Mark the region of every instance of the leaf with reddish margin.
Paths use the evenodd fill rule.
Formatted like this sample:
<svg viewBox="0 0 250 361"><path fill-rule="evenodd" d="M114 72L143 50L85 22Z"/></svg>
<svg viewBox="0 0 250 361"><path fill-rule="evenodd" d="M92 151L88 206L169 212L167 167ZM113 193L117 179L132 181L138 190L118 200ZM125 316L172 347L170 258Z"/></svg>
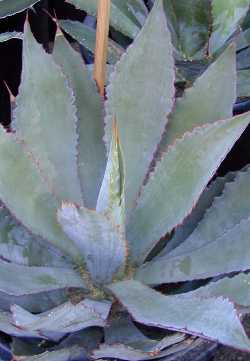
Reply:
<svg viewBox="0 0 250 361"><path fill-rule="evenodd" d="M127 255L127 250L125 236L112 218L98 212L84 208L78 208L74 205L65 203L58 211L58 220L67 236L75 242L76 246L80 249L81 253L84 257L87 268L91 276L92 281L98 286L100 286L112 282L113 277L123 274L126 263Z"/></svg>
<svg viewBox="0 0 250 361"><path fill-rule="evenodd" d="M128 238L130 246L131 258L137 264L142 263L161 237L170 232L186 218L190 214L204 189L225 157L248 125L250 120L250 112L226 120L222 120L195 129L190 133L185 134L184 137L178 140L163 154L154 171L150 176L148 183L143 188L135 210L128 225Z"/></svg>
<svg viewBox="0 0 250 361"><path fill-rule="evenodd" d="M40 44L37 43L31 31L28 23L26 23L24 30L22 69L22 76L13 116L12 127L27 149L33 156L37 166L43 177L47 182L50 189L61 201L65 200L74 202L80 205L83 205L80 183L78 174L77 153L77 143L78 139L77 130L77 122L75 100L74 94L60 68L55 64L51 55L46 53Z"/></svg>
<svg viewBox="0 0 250 361"><path fill-rule="evenodd" d="M139 268L136 274L137 279L145 283L152 285L167 283L172 283L198 279L205 279L216 276L236 272L245 271L250 269L250 253L249 244L250 222L250 218L242 221L224 234L216 239L198 248L192 249L181 255L173 257L159 257L157 260L146 263Z"/></svg>
<svg viewBox="0 0 250 361"><path fill-rule="evenodd" d="M228 300L221 297L215 298L181 297L183 295L169 296L165 296L155 291L139 282L130 280L117 283L109 286L109 289L128 311L137 322L147 325L165 329L176 330L209 339L226 345L232 347L250 352L250 342L239 319L239 317L232 303Z"/></svg>
<svg viewBox="0 0 250 361"><path fill-rule="evenodd" d="M166 117L172 109L174 94L174 78L175 74L171 40L164 12L162 0L157 0L143 28L136 39L116 65L110 80L110 84L107 88L105 139L109 151L112 135L112 127L113 119L117 120L124 157L124 162L126 178L125 198L127 217L128 218L136 200L140 189L159 143L167 121Z"/></svg>
<svg viewBox="0 0 250 361"><path fill-rule="evenodd" d="M0 291L1 291L9 295L19 296L44 292L66 288L72 287L75 288L86 288L86 286L81 278L74 270L61 268L45 267L33 267L18 265L11 263L7 263L0 260Z"/></svg>
<svg viewBox="0 0 250 361"><path fill-rule="evenodd" d="M63 71L69 80L74 92L77 109L78 125L78 156L79 174L85 207L95 208L99 190L102 182L106 164L106 157L105 146L103 140L104 127L103 122L103 105L95 84L89 73L87 66L83 62L81 57L67 42L63 36L57 36L54 44L53 56L57 64L61 66Z"/></svg>

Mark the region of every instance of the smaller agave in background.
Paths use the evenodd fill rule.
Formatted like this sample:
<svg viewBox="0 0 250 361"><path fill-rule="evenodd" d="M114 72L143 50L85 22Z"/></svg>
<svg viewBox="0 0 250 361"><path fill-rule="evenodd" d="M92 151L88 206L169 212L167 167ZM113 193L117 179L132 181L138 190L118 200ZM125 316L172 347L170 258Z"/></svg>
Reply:
<svg viewBox="0 0 250 361"><path fill-rule="evenodd" d="M181 98L175 98L173 49L162 0L157 0L143 28L116 66L110 78L105 103L99 96L86 66L62 36L57 36L53 54L47 54L35 40L27 23L24 31L22 80L13 113L12 133L0 128L0 199L16 220L5 209L1 209L0 276L0 331L12 336L12 354L23 360L55 360L117 358L130 361L178 357L198 344L200 337L250 352L250 342L241 323L240 313L250 305L249 281L250 257L249 249L250 211L249 188L250 168L211 181L221 163L249 123L250 113L232 118L232 109L236 96L235 46L231 44ZM103 107L105 107L105 127L103 121ZM182 282L180 287L171 285Z"/></svg>

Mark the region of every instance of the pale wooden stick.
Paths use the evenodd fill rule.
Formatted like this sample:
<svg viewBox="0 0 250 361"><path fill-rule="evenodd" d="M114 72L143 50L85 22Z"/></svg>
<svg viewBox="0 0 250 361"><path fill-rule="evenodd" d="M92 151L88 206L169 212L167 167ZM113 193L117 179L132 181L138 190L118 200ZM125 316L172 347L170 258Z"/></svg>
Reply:
<svg viewBox="0 0 250 361"><path fill-rule="evenodd" d="M99 0L97 16L96 44L95 53L94 74L94 78L97 84L98 89L101 96L104 96L106 73L107 51L108 43L109 26L110 12L111 0Z"/></svg>

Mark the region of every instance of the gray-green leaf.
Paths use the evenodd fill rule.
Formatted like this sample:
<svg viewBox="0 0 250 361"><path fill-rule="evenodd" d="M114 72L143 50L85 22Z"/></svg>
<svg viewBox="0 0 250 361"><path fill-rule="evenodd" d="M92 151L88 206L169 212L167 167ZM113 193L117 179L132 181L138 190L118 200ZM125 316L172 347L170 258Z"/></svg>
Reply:
<svg viewBox="0 0 250 361"><path fill-rule="evenodd" d="M40 1L38 0L0 0L0 18L3 18L23 11L29 8L30 8L38 2Z"/></svg>
<svg viewBox="0 0 250 361"><path fill-rule="evenodd" d="M245 114L229 119L216 122L199 128L195 128L193 132L187 134L181 139L176 142L162 157L151 176L147 184L143 187L140 198L128 228L128 236L132 258L136 263L143 262L148 254L153 248L158 240L183 221L191 211L194 205L198 200L205 187L228 152L247 126L250 120L250 112Z"/></svg>
<svg viewBox="0 0 250 361"><path fill-rule="evenodd" d="M41 177L36 168L32 163L31 156L25 152L24 146L16 138L14 134L8 133L0 126L0 199L17 219L34 234L46 239L65 254L70 256L77 262L80 260L79 251L73 243L63 233L60 226L57 221L56 216L56 212L60 204L50 192L46 184Z"/></svg>
<svg viewBox="0 0 250 361"><path fill-rule="evenodd" d="M72 204L63 204L62 208L58 211L58 219L64 231L70 239L72 239L81 251L92 279L95 284L100 285L110 283L115 275L120 275L124 270L127 254L127 250L124 232L121 231L111 217L85 208L78 208Z"/></svg>
<svg viewBox="0 0 250 361"><path fill-rule="evenodd" d="M179 227L177 227L175 231L173 236L166 246L162 251L159 256L164 256L170 253L174 249L179 246L182 242L186 240L195 229L203 217L206 212L211 206L215 198L215 197L219 197L222 193L226 183L228 182L232 182L236 176L237 172L230 172L224 177L217 177L203 192L195 207L190 214Z"/></svg>
<svg viewBox="0 0 250 361"><path fill-rule="evenodd" d="M227 277L222 279L215 282L210 282L207 286L201 287L194 291L187 293L186 296L194 295L200 297L216 297L221 296L225 297L229 299L238 305L246 307L250 307L250 294L249 290L250 282L250 274L239 273L241 274L235 276L231 278Z"/></svg>
<svg viewBox="0 0 250 361"><path fill-rule="evenodd" d="M212 55L221 48L224 44L236 31L247 12L249 8L249 0L212 0L212 15L213 21L212 28L212 32L209 44L209 50Z"/></svg>
<svg viewBox="0 0 250 361"><path fill-rule="evenodd" d="M0 42L4 42L12 39L23 39L23 33L17 32L4 32L6 33L1 33L0 36ZM1 7L1 3L0 5Z"/></svg>
<svg viewBox="0 0 250 361"><path fill-rule="evenodd" d="M235 46L230 45L216 61L211 65L207 69L195 82L194 85L186 90L181 98L177 98L174 110L170 116L166 130L161 143L161 150L164 150L178 138L182 137L185 132L190 131L196 126L200 126L208 123L212 123L218 120L228 118L232 116L232 112L233 106L236 100L236 65ZM220 96L223 92L223 97Z"/></svg>
<svg viewBox="0 0 250 361"><path fill-rule="evenodd" d="M92 327L104 327L110 310L111 304L110 302L101 302L85 299L84 300L75 305L70 302L65 303L53 309L41 314L33 314L29 312L17 305L13 305L11 309L14 325L28 331L40 331L41 334L50 332L60 333L65 334L78 331L85 328Z"/></svg>
<svg viewBox="0 0 250 361"><path fill-rule="evenodd" d="M78 153L79 173L83 195L85 205L91 208L95 208L98 194L105 169L106 161L106 154L103 139L103 107L101 99L98 94L96 86L90 76L87 67L82 61L80 55L75 52L66 41L63 36L56 36L55 45L53 55L57 63L61 65L63 70L68 78L73 89L76 99L78 123L78 131L79 135L78 144Z"/></svg>
<svg viewBox="0 0 250 361"><path fill-rule="evenodd" d="M37 166L43 175L52 191L62 200L72 201L80 205L83 204L77 166L77 123L75 101L73 93L60 70L53 61L52 57L44 51L34 38L27 23L24 30L23 52L23 66L21 83L16 101L16 105L14 113L14 127L19 137L24 141L25 145L35 158Z"/></svg>
<svg viewBox="0 0 250 361"><path fill-rule="evenodd" d="M210 11L210 7L209 0L202 1L192 0L179 1L171 0L164 0L165 10L171 25L172 35L175 45L181 56L185 59L199 59L205 55L209 35Z"/></svg>
<svg viewBox="0 0 250 361"><path fill-rule="evenodd" d="M95 51L96 31L88 26L80 22L76 21L64 20L59 20L59 26L79 43L92 53ZM111 64L115 64L120 58L124 52L124 49L117 43L110 39L109 38L108 47L108 57L107 61Z"/></svg>
<svg viewBox="0 0 250 361"><path fill-rule="evenodd" d="M112 140L107 164L105 173L100 191L97 202L96 208L97 212L103 213L111 216L115 222L118 227L120 227L122 232L125 232L125 180L123 159L122 152L119 139L118 131L116 122L114 123Z"/></svg>
<svg viewBox="0 0 250 361"><path fill-rule="evenodd" d="M249 218L250 214L250 204L248 196L249 192L250 176L250 166L242 171L238 172L233 182L227 183L221 196L216 198L209 209L208 209L203 218L192 233L183 244L170 253L168 257L173 257L177 255L181 255L202 247L224 235L228 231L245 219Z"/></svg>
<svg viewBox="0 0 250 361"><path fill-rule="evenodd" d="M167 121L166 116L171 110L173 104L174 88L174 65L170 35L168 30L164 13L162 0L157 0L142 30L132 45L117 64L107 91L108 99L106 103L106 121L105 136L108 150L111 142L112 127L113 119L117 120L124 157L126 180L126 207L128 214L133 207L157 146L160 140Z"/></svg>
<svg viewBox="0 0 250 361"><path fill-rule="evenodd" d="M124 281L108 287L137 322L148 325L172 330L176 330L207 338L220 343L246 351L250 351L250 342L239 319L237 312L230 301L222 298L209 298L187 297L182 297L182 295L172 296L165 296L136 281Z"/></svg>
<svg viewBox="0 0 250 361"><path fill-rule="evenodd" d="M112 27L121 32L125 35L131 38L135 37L139 31L141 25L138 19L140 18L141 21L145 20L146 13L145 8L140 5L141 2L138 0L112 0L111 5L111 16L110 23ZM74 5L78 8L85 11L91 15L96 15L97 9L97 0L66 0L70 3Z"/></svg>
<svg viewBox="0 0 250 361"><path fill-rule="evenodd" d="M74 347L65 348L57 350L51 351L47 351L43 353L33 356L22 356L22 360L25 361L64 361L81 360L85 358L83 357L87 357L85 350L81 347L77 346L72 346Z"/></svg>
<svg viewBox="0 0 250 361"><path fill-rule="evenodd" d="M156 260L144 264L138 271L136 275L137 279L145 283L153 285L158 284L184 281L198 279L204 279L219 275L228 274L235 272L250 270L250 254L249 245L250 219L248 218L237 225L219 237L205 245L185 253L183 255L170 257L161 257Z"/></svg>
<svg viewBox="0 0 250 361"><path fill-rule="evenodd" d="M69 269L46 267L31 267L9 263L0 260L0 271L1 275L0 282L0 291L1 291L9 295L19 296L44 292L71 287L78 288L84 288L86 287L83 281L75 271Z"/></svg>

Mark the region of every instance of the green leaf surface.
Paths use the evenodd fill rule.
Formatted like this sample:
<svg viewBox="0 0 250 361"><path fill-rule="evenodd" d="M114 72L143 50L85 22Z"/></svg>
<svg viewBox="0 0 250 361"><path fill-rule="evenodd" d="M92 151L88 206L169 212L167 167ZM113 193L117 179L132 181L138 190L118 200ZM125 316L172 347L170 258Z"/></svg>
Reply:
<svg viewBox="0 0 250 361"><path fill-rule="evenodd" d="M225 297L229 299L238 305L246 307L250 307L250 295L249 291L250 279L250 274L241 273L241 274L235 276L231 278L226 277L222 279L215 282L210 282L207 286L201 287L194 291L187 293L186 296L211 297L216 297L221 296Z"/></svg>
<svg viewBox="0 0 250 361"><path fill-rule="evenodd" d="M73 38L79 43L83 46L89 51L93 53L95 52L96 32L95 30L78 21L64 20L59 20L59 26ZM120 58L124 52L124 50L119 44L115 42L111 39L109 39L108 48L108 63L115 64Z"/></svg>
<svg viewBox="0 0 250 361"><path fill-rule="evenodd" d="M62 36L56 37L53 55L57 63L61 65L63 70L68 78L75 94L77 108L78 126L79 139L78 140L78 153L79 172L85 205L91 208L95 208L98 194L101 184L106 164L106 153L103 139L103 108L102 103L97 91L96 85L90 76L87 68L78 54L73 50Z"/></svg>
<svg viewBox="0 0 250 361"><path fill-rule="evenodd" d="M4 332L5 334L17 337L23 337L42 338L38 332L32 331L27 331L17 327L13 324L13 321L12 316L10 312L0 312L0 328L1 332Z"/></svg>
<svg viewBox="0 0 250 361"><path fill-rule="evenodd" d="M168 257L161 257L157 260L146 263L139 269L136 275L137 279L145 283L152 285L174 282L173 283L197 279L204 279L220 275L227 274L234 272L245 271L250 269L250 254L249 245L250 219L242 221L224 234L205 245L178 256Z"/></svg>
<svg viewBox="0 0 250 361"><path fill-rule="evenodd" d="M185 132L190 131L196 126L214 122L218 120L228 118L232 116L232 112L233 106L236 100L236 68L235 47L231 44L216 61L208 67L206 71L197 79L192 87L187 89L181 98L177 98L174 110L170 116L166 130L161 143L161 150L164 150L178 138L182 137ZM223 92L223 97L220 96Z"/></svg>
<svg viewBox="0 0 250 361"><path fill-rule="evenodd" d="M241 69L243 70L239 70L237 74L237 94L239 98L245 98L250 97L250 69Z"/></svg>
<svg viewBox="0 0 250 361"><path fill-rule="evenodd" d="M246 48L250 46L250 30L249 28L243 32L243 29L238 37L237 42L237 51L244 50L242 49Z"/></svg>
<svg viewBox="0 0 250 361"><path fill-rule="evenodd" d="M233 182L227 183L221 196L216 198L209 209L208 209L200 223L197 226L193 232L182 245L169 254L169 257L173 257L177 255L182 255L199 248L217 239L245 219L249 218L250 214L250 204L248 196L249 192L250 176L250 166L242 171L238 172Z"/></svg>
<svg viewBox="0 0 250 361"><path fill-rule="evenodd" d="M166 0L164 2L166 12L171 24L173 34L172 35L173 39L176 39L175 45L181 56L185 59L199 59L205 55L209 35L210 9L210 5L208 0L203 1L191 0L180 1Z"/></svg>
<svg viewBox="0 0 250 361"><path fill-rule="evenodd" d="M26 356L22 357L22 361L67 361L78 360L82 360L84 356L86 356L85 350L81 347L77 346L72 346L74 347L70 347L57 350L53 351L47 351L43 353L37 355L31 356Z"/></svg>
<svg viewBox="0 0 250 361"><path fill-rule="evenodd" d="M111 304L110 302L100 302L86 299L75 305L70 302L65 303L53 309L41 314L36 315L29 312L17 305L13 305L11 309L14 325L28 331L38 331L42 334L46 334L48 332L65 334L75 332L88 327L104 327L110 310Z"/></svg>
<svg viewBox="0 0 250 361"><path fill-rule="evenodd" d="M124 167L124 163L119 138L118 131L116 122L114 123L112 140L108 159L106 169L97 202L96 211L111 216L117 226L120 227L121 232L125 232L125 184Z"/></svg>
<svg viewBox="0 0 250 361"><path fill-rule="evenodd" d="M217 52L226 42L239 28L239 26L247 12L249 8L249 0L212 0L212 19L213 17L212 32L209 44L209 51L211 55Z"/></svg>
<svg viewBox="0 0 250 361"><path fill-rule="evenodd" d="M68 260L64 256L64 255L57 250L53 249L49 243L45 245L45 241L42 239L29 233L26 229L15 220L5 208L1 208L0 211L0 255L5 261L31 266L49 266L65 268L72 268L72 266Z"/></svg>
<svg viewBox="0 0 250 361"><path fill-rule="evenodd" d="M196 297L168 296L163 295L136 281L124 281L108 287L128 311L137 322L147 325L159 327L165 329L176 330L192 334L219 342L226 345L248 351L250 350L250 342L246 335L233 304L229 301L220 297L218 298L200 298Z"/></svg>
<svg viewBox="0 0 250 361"><path fill-rule="evenodd" d="M187 349L188 346L190 346L190 342L185 341L177 345L172 346L162 351L158 349L156 350L146 352L141 350L132 348L132 347L121 344L112 344L114 345L102 344L100 345L99 349L93 351L92 355L94 359L107 359L111 358L116 360L121 359L127 361L136 361L151 360L158 359L172 355Z"/></svg>
<svg viewBox="0 0 250 361"><path fill-rule="evenodd" d="M146 13L145 12L145 7L140 6L141 1L135 0L112 0L111 5L111 14L110 23L112 27L121 32L128 37L133 38L136 36L140 29L140 22L137 20L142 18L145 20ZM80 9L85 11L91 15L96 16L97 8L97 0L66 0L71 4ZM137 16L136 18L135 13Z"/></svg>
<svg viewBox="0 0 250 361"><path fill-rule="evenodd" d="M170 253L174 249L187 239L190 235L195 229L203 217L205 213L211 206L215 198L221 195L226 183L233 181L236 176L236 172L229 172L226 176L222 177L218 177L205 189L192 212L184 221L175 231L173 236L166 246L159 255L164 256Z"/></svg>
<svg viewBox="0 0 250 361"><path fill-rule="evenodd" d="M71 287L78 288L85 288L84 282L76 272L70 269L47 267L31 267L13 264L2 261L0 261L0 270L1 274L0 283L0 291L1 291L9 295L19 296L44 292Z"/></svg>
<svg viewBox="0 0 250 361"><path fill-rule="evenodd" d="M62 208L58 212L58 220L67 236L73 240L83 255L89 272L94 283L100 285L110 283L115 275L120 275L124 270L127 255L126 242L124 236L112 218L100 213L84 208L77 209L73 204L63 204Z"/></svg>
<svg viewBox="0 0 250 361"><path fill-rule="evenodd" d="M0 291L0 309L4 311L9 311L11 306L14 304L17 304L22 307L30 311L30 312L39 313L44 312L59 305L68 300L68 289L60 289L57 290L39 293L17 296L9 295Z"/></svg>
<svg viewBox="0 0 250 361"><path fill-rule="evenodd" d="M188 216L214 173L236 141L246 128L250 120L250 113L245 114L229 119L220 121L194 129L192 133L187 133L183 138L179 140L163 154L148 182L142 189L140 198L128 228L128 237L132 258L136 263L143 262L148 254L154 247L158 240L163 236L171 231Z"/></svg>
<svg viewBox="0 0 250 361"><path fill-rule="evenodd" d="M30 155L26 154L23 146L16 138L14 134L8 133L2 128L0 128L0 199L17 219L34 234L40 236L48 241L60 250L65 254L70 256L77 262L80 260L79 251L73 243L63 233L60 226L57 221L56 216L56 212L60 204L52 195L43 181L35 166L32 163Z"/></svg>
<svg viewBox="0 0 250 361"><path fill-rule="evenodd" d="M16 106L14 112L14 122L13 127L35 159L39 169L48 183L51 190L58 196L60 200L67 200L75 202L82 206L82 198L77 166L77 124L75 101L73 93L60 70L55 64L51 55L47 54L34 38L27 23L25 27L23 46L23 66L21 83L16 101Z"/></svg>
<svg viewBox="0 0 250 361"><path fill-rule="evenodd" d="M160 340L154 340L152 334L150 338L144 335L135 325L132 321L129 315L120 313L115 317L110 317L108 327L105 328L105 344L108 345L122 344L131 348L139 350L145 353L150 352L159 352L164 349L168 347L172 346L185 340L185 335L178 333L166 336Z"/></svg>
<svg viewBox="0 0 250 361"><path fill-rule="evenodd" d="M71 347L77 345L84 348L89 354L91 352L98 347L103 340L103 329L96 327L92 328L92 327L71 334L63 339L60 344L61 347Z"/></svg>
<svg viewBox="0 0 250 361"><path fill-rule="evenodd" d="M237 69L238 71L246 69L249 69L250 65L250 59L249 61L250 51L250 47L248 47L237 53Z"/></svg>
<svg viewBox="0 0 250 361"><path fill-rule="evenodd" d="M38 2L40 1L38 0L0 0L0 18L3 18L23 11L29 8L30 8Z"/></svg>
<svg viewBox="0 0 250 361"><path fill-rule="evenodd" d="M0 42L4 42L12 39L23 39L23 33L19 32L4 32L6 33L1 33L0 36ZM0 5L1 7L1 2Z"/></svg>
<svg viewBox="0 0 250 361"><path fill-rule="evenodd" d="M126 179L126 209L130 212L138 195L139 190L153 157L155 151L165 127L167 114L171 111L174 93L174 66L170 36L167 26L163 8L162 0L158 0L155 4L142 30L134 42L117 64L107 91L108 99L106 103L106 121L105 136L108 150L111 140L113 119L117 120L124 156Z"/></svg>

